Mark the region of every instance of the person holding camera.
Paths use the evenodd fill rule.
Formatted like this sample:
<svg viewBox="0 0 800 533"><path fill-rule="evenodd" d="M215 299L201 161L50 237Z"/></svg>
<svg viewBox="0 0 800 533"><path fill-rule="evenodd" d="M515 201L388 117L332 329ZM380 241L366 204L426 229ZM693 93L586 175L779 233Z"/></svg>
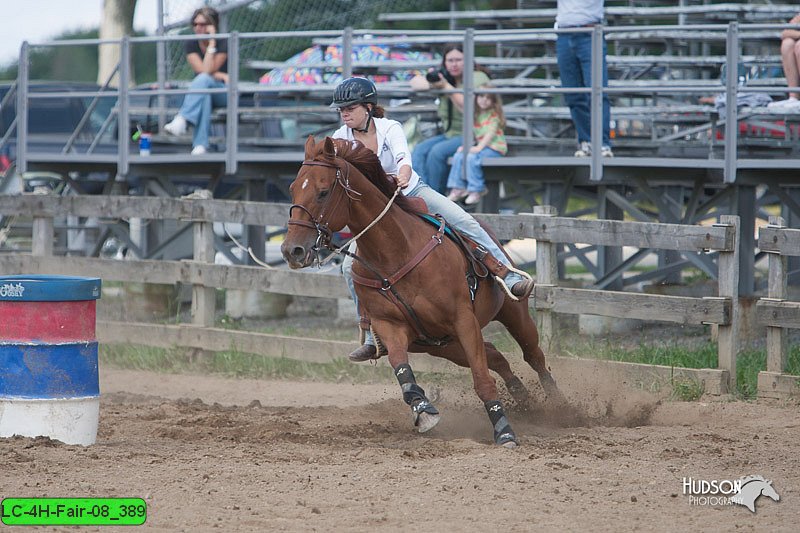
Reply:
<svg viewBox="0 0 800 533"><path fill-rule="evenodd" d="M459 92L440 96L437 114L442 125L442 132L417 144L412 153L412 166L419 172L422 179L432 188L440 193L445 193L447 179L449 173L448 160L463 143L462 131L463 121L464 95ZM415 76L410 83L412 90L423 91L433 89L445 90L463 87L462 77L464 69L464 56L462 43L452 43L444 47L441 69L428 72L426 76ZM475 88L489 83L489 77L485 72L476 67L473 79Z"/></svg>
<svg viewBox="0 0 800 533"><path fill-rule="evenodd" d="M196 10L191 19L194 33L206 37L200 40L186 40L184 46L187 62L196 75L190 85L190 89L201 89L222 88L228 83L227 64L227 40L215 38L219 24L219 14L214 8L203 7ZM211 124L211 112L214 107L226 107L228 96L224 93L188 93L177 115L163 128L166 133L178 136L185 134L190 123L194 126L192 155L202 155L208 152Z"/></svg>

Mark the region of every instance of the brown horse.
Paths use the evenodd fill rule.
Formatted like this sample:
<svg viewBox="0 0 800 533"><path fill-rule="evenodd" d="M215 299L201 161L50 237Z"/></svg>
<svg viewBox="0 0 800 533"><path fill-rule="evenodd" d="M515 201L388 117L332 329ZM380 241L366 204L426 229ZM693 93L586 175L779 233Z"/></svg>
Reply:
<svg viewBox="0 0 800 533"><path fill-rule="evenodd" d="M431 429L439 421L439 413L416 383L409 363L408 352L426 352L471 369L475 390L484 404L493 427L495 442L506 447L516 447L517 439L504 413L490 369L500 374L516 401L525 402L528 392L518 377L513 374L505 357L482 337L481 328L493 319L502 322L522 349L525 361L538 373L540 382L548 394L560 396L538 343L538 331L529 313L527 297L514 302L488 277L480 281L472 301L466 276L469 264L459 247L410 210L409 199L398 194L392 206L380 217L396 187L387 177L374 153L360 144L328 138L316 144L310 136L305 147L305 161L290 188L293 204L291 208L287 234L281 248L286 262L293 269L306 267L313 263L321 247L330 247L330 235L346 226L357 235L374 223L358 240L358 257L353 266L353 275L360 304L370 317L373 330L388 353L388 359L402 388L404 401L411 406L414 422L421 432ZM364 279L374 280L371 287Z"/></svg>

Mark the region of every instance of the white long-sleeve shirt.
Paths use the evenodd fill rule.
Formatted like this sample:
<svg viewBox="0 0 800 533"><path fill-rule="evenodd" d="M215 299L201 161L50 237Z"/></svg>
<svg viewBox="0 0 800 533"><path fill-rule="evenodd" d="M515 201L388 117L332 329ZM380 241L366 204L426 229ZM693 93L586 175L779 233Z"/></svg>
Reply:
<svg viewBox="0 0 800 533"><path fill-rule="evenodd" d="M407 165L412 168L411 175L408 185L400 191L405 195L416 187L421 179L411 166L411 155L402 125L397 121L384 118L372 118L376 128L378 150L377 155L385 172L389 174L397 175L400 167ZM348 127L343 125L333 133L332 137L354 141L353 131Z"/></svg>

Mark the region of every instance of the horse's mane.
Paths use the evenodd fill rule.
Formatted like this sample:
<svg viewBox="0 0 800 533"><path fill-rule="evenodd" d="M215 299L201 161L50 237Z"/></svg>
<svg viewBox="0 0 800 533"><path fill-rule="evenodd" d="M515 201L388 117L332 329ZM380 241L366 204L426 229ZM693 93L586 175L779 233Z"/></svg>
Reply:
<svg viewBox="0 0 800 533"><path fill-rule="evenodd" d="M337 156L347 161L360 172L388 198L393 196L397 186L395 182L389 178L383 169L377 155L358 141L351 141L344 139L332 139L335 147ZM398 194L393 202L404 210L411 210L411 204L404 195ZM319 143L319 150L318 154L322 152L323 143Z"/></svg>

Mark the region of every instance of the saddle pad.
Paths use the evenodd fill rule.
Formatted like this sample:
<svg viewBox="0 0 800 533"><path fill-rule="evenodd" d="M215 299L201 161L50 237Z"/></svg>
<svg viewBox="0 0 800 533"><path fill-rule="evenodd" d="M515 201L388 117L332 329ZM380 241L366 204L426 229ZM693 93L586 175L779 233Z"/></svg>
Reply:
<svg viewBox="0 0 800 533"><path fill-rule="evenodd" d="M419 217L430 224L436 228L440 227L440 220L433 215L429 213L423 213L419 212L421 213L416 213ZM450 224L446 222L445 227L445 234L452 239L455 239L453 229Z"/></svg>

